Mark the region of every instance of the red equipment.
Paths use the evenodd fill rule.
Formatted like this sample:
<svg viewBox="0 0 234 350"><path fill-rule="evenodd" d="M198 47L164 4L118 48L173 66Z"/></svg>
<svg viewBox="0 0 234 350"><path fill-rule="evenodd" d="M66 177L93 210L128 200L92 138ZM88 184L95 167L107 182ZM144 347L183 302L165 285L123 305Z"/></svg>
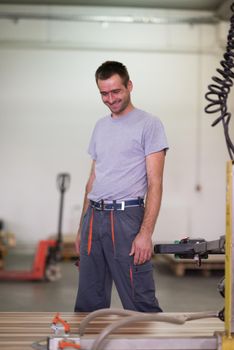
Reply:
<svg viewBox="0 0 234 350"><path fill-rule="evenodd" d="M66 321L61 318L59 313L57 313L53 319L52 322L52 326L51 328L57 333L62 330L64 332L62 333L69 334L70 332L70 326Z"/></svg>
<svg viewBox="0 0 234 350"><path fill-rule="evenodd" d="M81 348L80 344L77 344L73 341L67 340L63 340L59 342L59 349L61 349L62 350L67 348L68 350L68 348L71 349L81 349Z"/></svg>
<svg viewBox="0 0 234 350"><path fill-rule="evenodd" d="M17 271L12 270L8 271L4 270L0 270L0 280L22 280L20 281L29 280L41 280L45 278L45 277L49 280L53 281L53 277L50 278L51 270L51 266L50 265L46 266L46 262L48 254L49 248L51 247L55 247L56 245L56 241L54 240L43 240L39 242L34 259L33 265L31 271L21 271L17 270Z"/></svg>
<svg viewBox="0 0 234 350"><path fill-rule="evenodd" d="M63 203L65 191L68 189L70 182L70 175L66 173L62 173L57 175L57 184L61 195L60 199L59 216L58 234L56 240L43 240L39 241L33 263L32 269L28 271L0 270L0 280L20 280L18 281L41 280L46 279L50 281L54 281L60 278L61 276L59 265L57 264L61 259L62 235L62 221Z"/></svg>

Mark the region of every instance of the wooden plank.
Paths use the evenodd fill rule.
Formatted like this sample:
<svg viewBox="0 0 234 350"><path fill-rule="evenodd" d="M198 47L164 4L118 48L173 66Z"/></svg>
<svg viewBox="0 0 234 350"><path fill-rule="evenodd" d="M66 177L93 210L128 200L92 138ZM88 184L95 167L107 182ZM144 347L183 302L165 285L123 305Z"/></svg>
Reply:
<svg viewBox="0 0 234 350"><path fill-rule="evenodd" d="M52 334L50 327L55 313L49 312L0 312L0 349L9 350L27 350L31 349L31 344L36 341L43 339ZM115 333L116 337L129 336L150 338L187 337L199 337L203 336L212 337L215 331L222 332L224 329L224 323L214 317L208 319L204 319L189 321L182 325L178 325L160 322L136 322L119 329ZM110 315L94 319L87 327L85 335L93 337L100 333L105 327L121 318L120 316ZM83 313L70 313L61 312L60 316L70 324L72 334L78 334L79 324L87 314ZM169 315L176 315L170 312Z"/></svg>

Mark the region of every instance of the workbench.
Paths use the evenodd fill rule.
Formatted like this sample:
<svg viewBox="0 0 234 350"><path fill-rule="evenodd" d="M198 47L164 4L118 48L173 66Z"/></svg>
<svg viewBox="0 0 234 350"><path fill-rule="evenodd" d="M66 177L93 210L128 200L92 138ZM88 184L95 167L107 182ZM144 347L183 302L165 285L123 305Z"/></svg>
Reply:
<svg viewBox="0 0 234 350"><path fill-rule="evenodd" d="M182 325L178 325L160 322L139 322L121 328L115 333L108 338L108 342L105 349L112 350L129 349L133 350L138 349L170 349L170 344L173 344L173 350L178 342L178 350L187 349L203 349L210 350L217 349L217 340L214 336L214 332L224 332L224 323L217 318L208 318L199 320L189 321ZM53 318L56 312L0 312L0 350L32 350L31 345L34 342L42 339L52 334L50 326ZM97 335L108 325L120 319L120 316L112 315L95 318L87 327L81 343L83 349L90 349L93 342ZM61 317L69 323L71 327L71 333L77 335L80 321L88 314L61 312ZM133 345L133 342L137 342L137 346Z"/></svg>

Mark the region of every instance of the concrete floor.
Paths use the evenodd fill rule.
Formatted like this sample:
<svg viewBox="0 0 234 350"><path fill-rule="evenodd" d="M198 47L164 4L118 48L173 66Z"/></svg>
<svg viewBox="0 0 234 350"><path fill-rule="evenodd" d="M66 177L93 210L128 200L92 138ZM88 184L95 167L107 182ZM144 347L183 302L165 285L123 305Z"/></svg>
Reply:
<svg viewBox="0 0 234 350"><path fill-rule="evenodd" d="M76 295L78 280L78 271L72 259L61 263L62 278L58 281L54 282L8 282L0 281L0 311L49 311L72 312ZM224 305L224 300L217 290L217 286L222 277L223 272L212 272L211 277L205 277L201 275L200 271L188 271L184 277L176 277L166 265L158 262L154 264L155 278L157 285L157 296L161 306L165 312L208 311L220 311ZM14 255L9 255L6 260L6 268L17 269L30 269L33 258L32 256ZM112 307L121 307L120 301L114 287L112 298Z"/></svg>

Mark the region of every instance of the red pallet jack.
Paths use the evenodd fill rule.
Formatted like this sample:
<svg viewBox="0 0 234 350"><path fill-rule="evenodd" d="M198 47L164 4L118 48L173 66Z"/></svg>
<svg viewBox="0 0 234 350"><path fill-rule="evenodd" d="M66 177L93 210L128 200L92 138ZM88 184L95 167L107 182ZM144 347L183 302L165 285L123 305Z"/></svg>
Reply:
<svg viewBox="0 0 234 350"><path fill-rule="evenodd" d="M66 173L62 173L57 175L57 185L60 192L59 220L58 229L57 240L52 239L39 241L36 251L32 267L32 269L27 271L13 270L0 270L0 280L30 281L41 280L45 279L49 281L53 281L58 280L61 276L60 269L58 263L61 259L62 237L62 219L63 209L64 195L70 184L70 175Z"/></svg>

